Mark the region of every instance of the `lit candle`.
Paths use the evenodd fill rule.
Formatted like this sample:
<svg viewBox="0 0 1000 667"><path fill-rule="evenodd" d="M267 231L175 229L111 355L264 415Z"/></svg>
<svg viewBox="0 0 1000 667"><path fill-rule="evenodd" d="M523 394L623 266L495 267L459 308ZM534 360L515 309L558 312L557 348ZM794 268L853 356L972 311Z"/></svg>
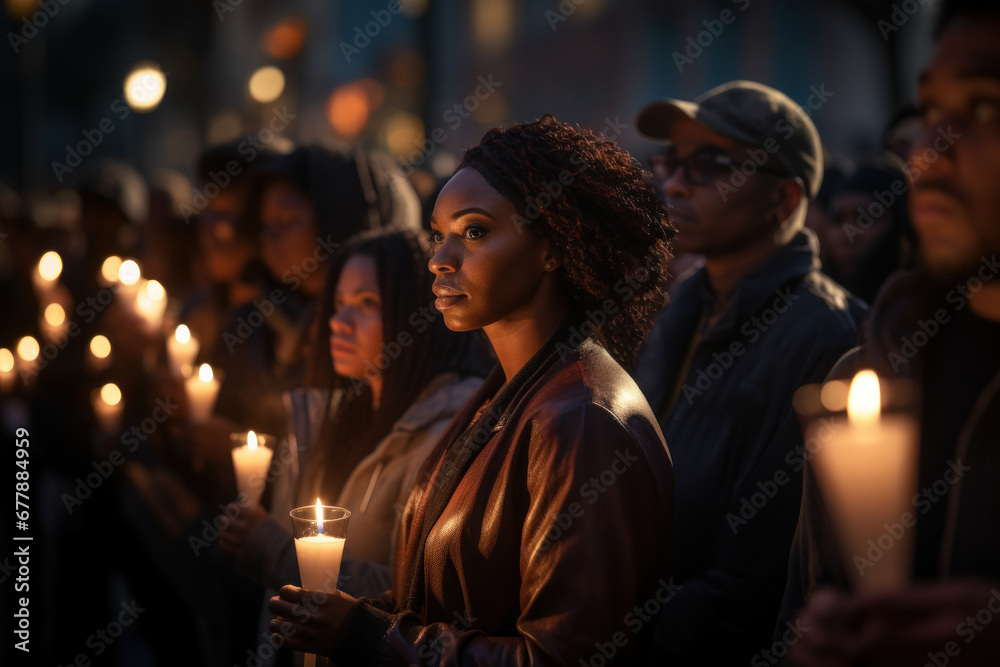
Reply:
<svg viewBox="0 0 1000 667"><path fill-rule="evenodd" d="M220 385L219 379L215 378L212 368L207 364L201 364L197 375L193 375L185 380L185 386L191 419L195 421L206 421L213 412Z"/></svg>
<svg viewBox="0 0 1000 667"><path fill-rule="evenodd" d="M98 423L105 431L113 432L120 427L123 406L121 393L116 384L109 383L91 393L92 406Z"/></svg>
<svg viewBox="0 0 1000 667"><path fill-rule="evenodd" d="M42 335L49 341L57 342L66 336L68 329L68 322L66 316L65 309L59 303L53 302L46 306L39 324Z"/></svg>
<svg viewBox="0 0 1000 667"><path fill-rule="evenodd" d="M16 347L17 357L17 366L22 372L33 374L40 351L40 347L38 342L33 336L25 336L20 339Z"/></svg>
<svg viewBox="0 0 1000 667"><path fill-rule="evenodd" d="M257 434L252 430L244 434L233 434L233 440L245 441L245 443L232 449L233 463L237 486L239 493L247 495L249 504L255 504L259 502L265 486L268 468L272 458L273 450L265 445L266 436L261 435L259 444Z"/></svg>
<svg viewBox="0 0 1000 667"><path fill-rule="evenodd" d="M101 266L99 282L106 286L114 285L119 279L119 271L123 263L122 259L118 256L112 255L105 259Z"/></svg>
<svg viewBox="0 0 1000 667"><path fill-rule="evenodd" d="M42 255L38 263L36 270L33 274L33 285L40 300L45 300L45 298L54 288L63 268L63 264L60 255L54 251L48 251Z"/></svg>
<svg viewBox="0 0 1000 667"><path fill-rule="evenodd" d="M167 339L167 347L169 364L172 372L175 376L182 377L184 366L192 366L197 356L200 345L197 339L191 336L189 328L182 324L176 328L174 336Z"/></svg>
<svg viewBox="0 0 1000 667"><path fill-rule="evenodd" d="M118 299L122 308L132 314L136 314L137 305L136 302L138 291L141 286L140 280L141 274L140 268L136 262L130 259L122 262L119 266L117 273L117 281L115 287Z"/></svg>
<svg viewBox="0 0 1000 667"><path fill-rule="evenodd" d="M11 392L16 382L15 362L13 353L8 348L0 348L0 393L7 393Z"/></svg>
<svg viewBox="0 0 1000 667"><path fill-rule="evenodd" d="M908 585L912 566L912 551L915 517L912 499L915 489L917 428L914 418L899 414L883 414L878 376L873 371L860 371L852 381L847 399L847 423L831 433L815 455L816 474L838 538L855 590L870 592L898 590Z"/></svg>
<svg viewBox="0 0 1000 667"><path fill-rule="evenodd" d="M155 280L143 281L136 294L136 302L135 312L143 321L147 332L153 334L161 331L165 309L167 304L166 293L161 284Z"/></svg>
<svg viewBox="0 0 1000 667"><path fill-rule="evenodd" d="M109 366L111 362L111 345L109 339L102 335L97 335L90 342L88 358L88 364L92 370L97 371L103 370Z"/></svg>
<svg viewBox="0 0 1000 667"><path fill-rule="evenodd" d="M315 508L318 533L294 538L302 588L330 593L335 592L346 538L324 533L324 515L321 501L318 497Z"/></svg>

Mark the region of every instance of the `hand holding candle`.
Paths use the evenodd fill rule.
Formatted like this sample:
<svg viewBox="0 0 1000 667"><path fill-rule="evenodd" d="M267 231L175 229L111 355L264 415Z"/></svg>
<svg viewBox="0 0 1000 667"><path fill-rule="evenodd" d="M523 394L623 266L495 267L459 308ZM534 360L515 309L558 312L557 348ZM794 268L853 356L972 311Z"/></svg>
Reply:
<svg viewBox="0 0 1000 667"><path fill-rule="evenodd" d="M342 508L322 505L318 497L317 504L313 506L296 508L290 512L302 587L306 589L331 593L337 590L337 583L345 542L350 512Z"/></svg>
<svg viewBox="0 0 1000 667"><path fill-rule="evenodd" d="M267 479L268 469L272 459L273 449L267 446L272 437L263 434L259 436L252 430L246 433L235 433L230 435L234 445L232 452L232 457L238 492L247 496L247 504L255 504L259 503Z"/></svg>

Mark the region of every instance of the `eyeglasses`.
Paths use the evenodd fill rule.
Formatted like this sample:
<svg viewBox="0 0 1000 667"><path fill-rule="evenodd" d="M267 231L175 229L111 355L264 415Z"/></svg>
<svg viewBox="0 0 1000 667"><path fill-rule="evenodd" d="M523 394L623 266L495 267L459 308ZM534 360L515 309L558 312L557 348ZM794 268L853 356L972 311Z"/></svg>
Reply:
<svg viewBox="0 0 1000 667"><path fill-rule="evenodd" d="M736 163L736 159L730 156L711 149L701 149L682 159L672 149L663 154L655 155L650 158L652 175L660 183L670 178L676 173L678 168L682 169L686 180L693 185L706 185L727 174ZM755 165L755 171L783 175L787 175L785 171L765 165Z"/></svg>

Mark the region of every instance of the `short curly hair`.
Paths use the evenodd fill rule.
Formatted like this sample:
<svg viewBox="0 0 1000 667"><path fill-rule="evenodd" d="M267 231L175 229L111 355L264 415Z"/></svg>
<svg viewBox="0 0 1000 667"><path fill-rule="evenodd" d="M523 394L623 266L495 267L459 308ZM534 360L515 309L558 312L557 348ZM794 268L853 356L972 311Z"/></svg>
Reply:
<svg viewBox="0 0 1000 667"><path fill-rule="evenodd" d="M585 320L584 325L620 364L629 369L651 326L654 316L667 300L663 285L671 252L670 242L676 231L651 183L651 177L625 150L596 131L559 121L548 114L537 121L490 129L479 144L468 150L456 171L470 166L520 211L513 222L550 242L562 264L558 271L577 316Z"/></svg>

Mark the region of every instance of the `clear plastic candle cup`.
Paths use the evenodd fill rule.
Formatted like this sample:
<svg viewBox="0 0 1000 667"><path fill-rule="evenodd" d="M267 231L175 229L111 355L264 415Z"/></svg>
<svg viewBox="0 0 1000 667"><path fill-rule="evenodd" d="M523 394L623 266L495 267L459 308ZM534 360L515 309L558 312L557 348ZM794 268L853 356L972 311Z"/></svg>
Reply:
<svg viewBox="0 0 1000 667"><path fill-rule="evenodd" d="M350 512L344 508L322 505L318 498L316 505L297 508L290 511L297 558L302 585L305 589L332 593L336 591L340 568L347 532Z"/></svg>

